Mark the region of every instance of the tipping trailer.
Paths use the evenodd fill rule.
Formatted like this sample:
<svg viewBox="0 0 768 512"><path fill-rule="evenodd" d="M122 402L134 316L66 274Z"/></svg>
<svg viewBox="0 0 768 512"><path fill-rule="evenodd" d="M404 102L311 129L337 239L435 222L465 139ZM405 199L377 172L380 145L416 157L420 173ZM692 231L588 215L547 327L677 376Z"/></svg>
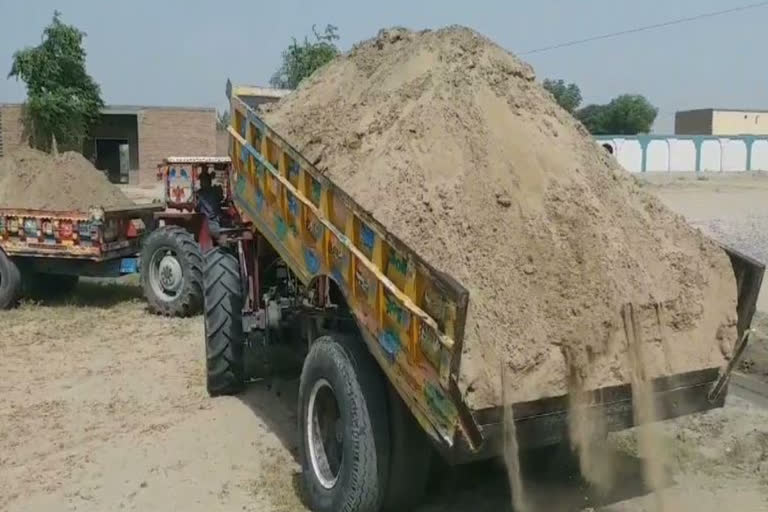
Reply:
<svg viewBox="0 0 768 512"><path fill-rule="evenodd" d="M300 455L305 494L313 510L348 511L404 510L418 500L424 486L432 446L448 463L455 464L501 455L503 446L502 407L472 411L463 400L457 384L469 297L467 290L453 278L435 269L370 215L272 129L239 96L236 88L230 90L231 112L230 143L233 201L244 223L223 233L219 246L206 254L204 277L208 391L213 395L238 392L247 378L268 376L278 365L273 355L281 348L291 347L303 362L299 394ZM651 383L659 406L659 419L671 418L724 405L728 369L712 368L656 379ZM567 395L512 404L520 448L555 444L567 438ZM727 248L738 285L738 329L741 348L746 342L764 270L761 264ZM586 403L602 410L611 431L633 426L631 387L623 385L594 390Z"/></svg>
<svg viewBox="0 0 768 512"><path fill-rule="evenodd" d="M153 214L163 207L151 205L114 209L92 208L88 211L64 211L0 208L0 310L13 307L22 294L52 293L61 294L71 291L77 283L80 276L95 277L117 277L138 271L138 254L143 236L154 225Z"/></svg>

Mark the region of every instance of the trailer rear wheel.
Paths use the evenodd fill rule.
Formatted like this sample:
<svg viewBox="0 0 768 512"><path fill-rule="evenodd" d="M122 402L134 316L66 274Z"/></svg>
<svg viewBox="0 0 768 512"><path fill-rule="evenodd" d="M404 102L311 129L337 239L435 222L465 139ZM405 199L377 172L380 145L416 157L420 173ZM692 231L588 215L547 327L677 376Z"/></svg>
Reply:
<svg viewBox="0 0 768 512"><path fill-rule="evenodd" d="M321 337L313 344L305 361L300 380L299 401L300 458L302 465L302 480L308 507L321 512L378 512L383 504L389 468L389 427L387 417L387 390L379 368L361 340L334 335Z"/></svg>
<svg viewBox="0 0 768 512"><path fill-rule="evenodd" d="M152 312L169 316L187 316L199 313L202 301L202 285L203 259L200 247L191 233L178 226L164 226L150 233L143 245L141 253L141 281L145 296Z"/></svg>
<svg viewBox="0 0 768 512"><path fill-rule="evenodd" d="M204 303L207 379L207 388L210 396L233 394L241 390L244 384L244 359L243 355L244 337L242 323L242 314L243 300L239 264L236 258L221 248L215 248L206 254L205 260L204 281L205 290Z"/></svg>
<svg viewBox="0 0 768 512"><path fill-rule="evenodd" d="M17 304L20 295L21 287L21 274L18 267L13 260L6 255L4 251L0 248L0 310L9 309L13 307Z"/></svg>

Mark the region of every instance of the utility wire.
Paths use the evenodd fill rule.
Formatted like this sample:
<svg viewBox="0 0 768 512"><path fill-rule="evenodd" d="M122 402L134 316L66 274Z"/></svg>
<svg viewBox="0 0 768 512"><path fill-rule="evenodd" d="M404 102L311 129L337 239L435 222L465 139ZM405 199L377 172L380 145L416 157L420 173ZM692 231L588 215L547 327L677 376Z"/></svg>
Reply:
<svg viewBox="0 0 768 512"><path fill-rule="evenodd" d="M768 6L768 1L764 1L755 3L687 17L675 19L664 22L648 25L611 33L561 43L522 52L521 55L526 55L544 52L594 41L611 38L670 26L694 21L702 19L715 17L756 8Z"/></svg>

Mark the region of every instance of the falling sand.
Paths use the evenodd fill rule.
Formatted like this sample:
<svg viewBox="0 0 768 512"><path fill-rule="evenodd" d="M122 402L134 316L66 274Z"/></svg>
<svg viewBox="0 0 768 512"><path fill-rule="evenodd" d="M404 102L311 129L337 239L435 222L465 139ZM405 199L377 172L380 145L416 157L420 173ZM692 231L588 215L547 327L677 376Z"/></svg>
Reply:
<svg viewBox="0 0 768 512"><path fill-rule="evenodd" d="M579 465L582 476L595 487L600 494L607 494L614 486L614 453L604 442L604 436L607 432L606 420L600 408L592 406L589 400L590 396L581 383L574 382L569 393L569 438L572 450L578 455Z"/></svg>
<svg viewBox="0 0 768 512"><path fill-rule="evenodd" d="M662 322L658 321L662 310L660 305L644 308L637 308L629 302L620 308L626 344L626 367L628 368L632 392L633 420L636 427L638 450L642 465L644 483L653 494L655 512L666 512L663 491L666 479L664 446L656 424L657 416L655 399L652 384L647 377L643 339L652 333L648 332L649 322L644 327L638 316L656 316L655 328L661 329ZM593 407L590 393L584 387L583 374L590 369L581 364L569 364L569 437L573 451L578 455L581 474L601 494L606 495L614 488L617 471L616 455L611 446L604 441L607 431L607 421L601 407ZM570 362L574 360L565 348L564 359ZM664 338L663 332L659 331L657 337Z"/></svg>
<svg viewBox="0 0 768 512"><path fill-rule="evenodd" d="M523 485L520 466L519 447L517 442L517 438L514 414L512 405L514 401L512 397L507 395L506 391L510 376L506 368L502 365L500 372L502 380L501 384L503 409L503 456L508 477L513 506L516 512L526 512L529 508L526 503L524 486Z"/></svg>
<svg viewBox="0 0 768 512"><path fill-rule="evenodd" d="M644 348L642 341L643 333L634 306L630 303L624 306L622 310L622 316L627 344L627 357L631 378L634 421L637 426L638 444L638 451L643 463L643 475L646 483L654 493L656 512L665 512L663 496L663 488L665 477L664 450L661 442L661 438L654 424L657 418L656 406L652 386L647 376L646 370ZM660 314L660 305L653 309L659 318ZM658 322L660 330L663 324ZM659 332L662 338L664 338L663 332Z"/></svg>

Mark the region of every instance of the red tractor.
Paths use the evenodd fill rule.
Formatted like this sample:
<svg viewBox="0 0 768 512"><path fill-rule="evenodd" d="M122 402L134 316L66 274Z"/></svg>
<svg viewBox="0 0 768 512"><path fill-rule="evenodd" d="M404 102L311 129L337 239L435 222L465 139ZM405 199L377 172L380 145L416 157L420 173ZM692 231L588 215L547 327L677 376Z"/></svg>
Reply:
<svg viewBox="0 0 768 512"><path fill-rule="evenodd" d="M141 282L151 311L168 316L190 316L201 312L203 291L202 279L203 267L203 254L216 244L209 228L209 219L200 207L200 183L209 181L221 199L219 224L225 228L237 223L237 213L232 205L229 179L231 164L229 157L167 157L158 167L158 178L164 186L165 211L155 213L156 229L146 237L141 252Z"/></svg>

